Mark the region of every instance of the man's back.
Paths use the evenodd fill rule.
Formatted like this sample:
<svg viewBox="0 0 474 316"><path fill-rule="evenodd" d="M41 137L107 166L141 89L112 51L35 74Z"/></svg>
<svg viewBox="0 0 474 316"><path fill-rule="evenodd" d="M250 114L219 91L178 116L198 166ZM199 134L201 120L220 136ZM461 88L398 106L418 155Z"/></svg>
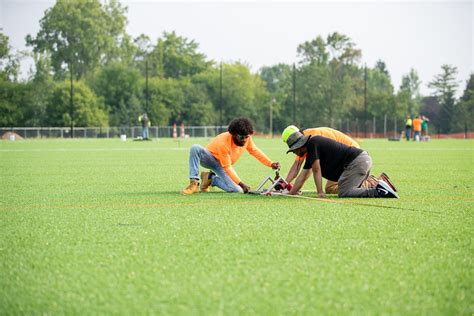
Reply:
<svg viewBox="0 0 474 316"><path fill-rule="evenodd" d="M422 120L419 118L415 118L413 121L413 130L416 131L421 131Z"/></svg>
<svg viewBox="0 0 474 316"><path fill-rule="evenodd" d="M307 147L307 156L304 169L310 169L315 160L319 159L321 167L322 176L328 180L337 181L343 171L345 166L349 163L363 151L361 149L354 147L345 145L324 136L313 136L308 140Z"/></svg>
<svg viewBox="0 0 474 316"><path fill-rule="evenodd" d="M327 127L319 127L317 128L311 128L303 130L303 134L306 136L321 136L329 138L338 142L345 145L360 148L359 144L353 139L347 135L337 130Z"/></svg>

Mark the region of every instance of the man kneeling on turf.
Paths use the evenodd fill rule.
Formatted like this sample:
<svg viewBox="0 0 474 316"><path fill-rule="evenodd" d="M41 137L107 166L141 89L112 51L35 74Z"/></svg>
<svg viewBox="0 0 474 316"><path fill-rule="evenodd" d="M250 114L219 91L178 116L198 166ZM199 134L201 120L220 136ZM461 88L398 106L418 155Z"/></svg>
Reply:
<svg viewBox="0 0 474 316"><path fill-rule="evenodd" d="M389 184L381 179L375 188L365 188L361 187L362 183L366 180L370 173L372 165L372 160L367 152L355 147L351 147L321 136L306 136L296 130L287 128L283 131L283 135L289 148L287 152L292 152L301 157L307 155L303 170L298 176L289 194L293 195L297 194L312 173L317 189L318 197L322 198L326 197L322 185L322 177L332 181L338 182L339 190L338 197L371 197L400 198Z"/></svg>
<svg viewBox="0 0 474 316"><path fill-rule="evenodd" d="M292 124L285 129L286 135L282 133L282 138L283 142L286 142L286 138L292 130L301 132L305 136L320 136L332 139L342 144L352 147L360 148L359 144L353 139L347 135L337 130L327 127L310 128L302 130ZM387 182L395 191L397 191L395 187L391 182L387 174L383 173L378 177L371 175L370 174L360 187L364 188L375 188L380 180ZM306 157L306 155L301 156L296 156L295 160L288 173L286 180L289 184L296 178ZM325 190L325 194L338 194L338 183L327 179Z"/></svg>
<svg viewBox="0 0 474 316"><path fill-rule="evenodd" d="M246 118L239 118L231 121L228 128L228 132L221 133L205 148L197 144L192 146L190 150L189 165L189 172L190 184L181 192L184 194L192 194L198 192L199 188L199 167L200 165L211 170L211 172L201 172L201 182L200 191L208 193L210 186L216 186L227 192L242 192L247 193L250 189L238 176L232 166L240 157L245 149L263 164L274 169L280 168L279 162L272 162L261 150L257 148L252 139L253 130L253 126L250 120Z"/></svg>

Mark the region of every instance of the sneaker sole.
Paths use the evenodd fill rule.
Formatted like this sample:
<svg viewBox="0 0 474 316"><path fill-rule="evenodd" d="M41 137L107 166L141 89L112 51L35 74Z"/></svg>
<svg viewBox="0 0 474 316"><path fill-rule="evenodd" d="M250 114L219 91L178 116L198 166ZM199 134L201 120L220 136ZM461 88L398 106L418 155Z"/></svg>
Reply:
<svg viewBox="0 0 474 316"><path fill-rule="evenodd" d="M383 187L384 187L385 190L391 190L391 188L389 184L386 182L382 180L378 183ZM399 199L400 198L398 194L394 191L392 190L394 192L389 192L393 195L395 196L391 197L389 198L395 198Z"/></svg>
<svg viewBox="0 0 474 316"><path fill-rule="evenodd" d="M395 186L391 181L387 174L386 174L382 172L380 176L381 179L385 182L396 192L398 192L398 191Z"/></svg>

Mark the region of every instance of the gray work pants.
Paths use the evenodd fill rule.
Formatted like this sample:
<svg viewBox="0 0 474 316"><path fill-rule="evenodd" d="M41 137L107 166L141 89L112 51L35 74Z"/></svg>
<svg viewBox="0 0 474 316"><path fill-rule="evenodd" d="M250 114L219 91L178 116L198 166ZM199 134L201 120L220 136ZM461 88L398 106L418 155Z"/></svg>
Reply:
<svg viewBox="0 0 474 316"><path fill-rule="evenodd" d="M355 158L350 164L345 167L343 172L338 180L339 189L338 196L341 197L374 197L376 194L376 189L365 189L360 187L363 182L368 178L372 165L372 160L368 153L364 151Z"/></svg>

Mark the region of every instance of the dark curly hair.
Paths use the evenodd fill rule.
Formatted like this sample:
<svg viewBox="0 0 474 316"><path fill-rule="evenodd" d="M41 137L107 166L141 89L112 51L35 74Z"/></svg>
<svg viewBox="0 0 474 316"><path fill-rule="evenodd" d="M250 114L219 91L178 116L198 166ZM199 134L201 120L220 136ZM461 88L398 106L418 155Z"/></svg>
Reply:
<svg viewBox="0 0 474 316"><path fill-rule="evenodd" d="M244 135L242 136L248 135L252 135L254 131L253 130L253 125L250 119L243 117L241 118L237 118L231 121L228 127L228 131L233 135Z"/></svg>

